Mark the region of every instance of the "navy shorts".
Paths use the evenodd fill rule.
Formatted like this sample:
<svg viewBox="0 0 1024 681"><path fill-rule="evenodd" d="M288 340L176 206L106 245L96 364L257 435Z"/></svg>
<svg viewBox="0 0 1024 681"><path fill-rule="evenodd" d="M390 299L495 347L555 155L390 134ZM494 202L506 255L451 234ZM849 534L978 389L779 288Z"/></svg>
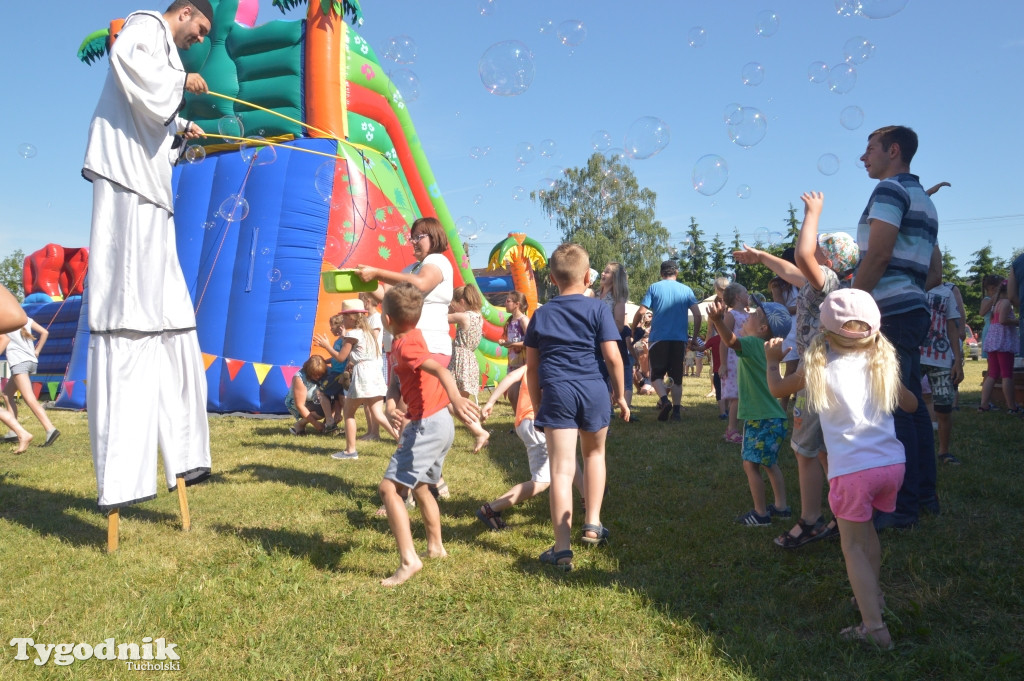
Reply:
<svg viewBox="0 0 1024 681"><path fill-rule="evenodd" d="M577 429L587 432L596 432L609 426L611 418L611 409L605 380L598 379L583 381L563 381L543 386L541 404L534 421L535 427L563 429Z"/></svg>

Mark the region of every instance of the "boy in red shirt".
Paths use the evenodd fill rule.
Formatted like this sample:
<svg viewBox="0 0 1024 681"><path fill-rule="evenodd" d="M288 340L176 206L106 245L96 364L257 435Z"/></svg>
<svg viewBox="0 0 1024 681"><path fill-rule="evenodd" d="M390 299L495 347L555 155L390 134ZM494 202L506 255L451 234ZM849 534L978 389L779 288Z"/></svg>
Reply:
<svg viewBox="0 0 1024 681"><path fill-rule="evenodd" d="M394 574L380 582L384 586L395 586L407 580L423 567L412 538L409 515L398 488L405 487L412 491L423 518L427 539L428 556L438 558L447 555L442 543L439 508L428 486L441 480L444 459L454 440L454 423L446 407L451 403L460 419L468 423L479 421L479 413L475 404L462 397L450 372L432 357L420 330L415 328L422 310L423 295L413 284L401 283L390 288L383 300L384 323L394 337L390 357L394 373L400 384L400 396L407 406L404 414L395 407L399 393L393 380L387 396L387 411L390 419L398 428L404 420L408 420L378 490L386 509L390 528L396 539L401 562Z"/></svg>

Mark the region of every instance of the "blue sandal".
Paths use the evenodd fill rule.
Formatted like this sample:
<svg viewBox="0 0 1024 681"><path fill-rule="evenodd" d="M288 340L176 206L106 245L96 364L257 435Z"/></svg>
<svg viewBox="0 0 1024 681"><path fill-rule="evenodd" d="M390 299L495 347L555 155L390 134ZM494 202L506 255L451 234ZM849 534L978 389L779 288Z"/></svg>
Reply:
<svg viewBox="0 0 1024 681"><path fill-rule="evenodd" d="M568 572L572 570L573 551L568 549L557 552L553 546L539 556L540 563L554 566L563 571ZM567 562L560 562L565 559L568 559Z"/></svg>
<svg viewBox="0 0 1024 681"><path fill-rule="evenodd" d="M581 540L585 543L594 546L607 545L610 532L607 528L600 524L588 524L582 525L582 533ZM590 537L586 536L586 532L594 532L598 537Z"/></svg>

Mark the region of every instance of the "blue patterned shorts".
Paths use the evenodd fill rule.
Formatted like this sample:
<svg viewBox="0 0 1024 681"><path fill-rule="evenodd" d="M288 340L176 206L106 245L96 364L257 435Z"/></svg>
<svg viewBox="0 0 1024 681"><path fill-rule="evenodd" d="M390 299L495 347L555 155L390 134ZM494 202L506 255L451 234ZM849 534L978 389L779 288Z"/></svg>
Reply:
<svg viewBox="0 0 1024 681"><path fill-rule="evenodd" d="M742 457L744 461L749 461L767 467L771 467L777 463L778 453L786 436L786 418L770 418L772 419L748 420L744 422L744 427L742 449Z"/></svg>

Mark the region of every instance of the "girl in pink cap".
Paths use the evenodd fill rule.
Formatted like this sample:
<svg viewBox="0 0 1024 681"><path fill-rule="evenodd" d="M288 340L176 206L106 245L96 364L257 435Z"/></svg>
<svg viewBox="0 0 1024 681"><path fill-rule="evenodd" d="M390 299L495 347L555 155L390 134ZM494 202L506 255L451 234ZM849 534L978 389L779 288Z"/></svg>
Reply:
<svg viewBox="0 0 1024 681"><path fill-rule="evenodd" d="M882 616L884 600L879 582L881 553L878 536L872 522L873 511L892 512L904 475L905 452L895 433L892 414L897 406L909 412L916 408L916 398L901 385L895 348L880 332L880 311L869 293L855 289L839 289L829 294L820 306L820 333L813 339L804 358L803 376L809 410L818 414L828 455L829 503L838 522L848 577L854 593L853 603L860 611L863 623L841 630L841 638L865 642L890 650L893 642ZM766 349L769 383L773 389L782 382L778 369L782 354L781 342L774 339Z"/></svg>

